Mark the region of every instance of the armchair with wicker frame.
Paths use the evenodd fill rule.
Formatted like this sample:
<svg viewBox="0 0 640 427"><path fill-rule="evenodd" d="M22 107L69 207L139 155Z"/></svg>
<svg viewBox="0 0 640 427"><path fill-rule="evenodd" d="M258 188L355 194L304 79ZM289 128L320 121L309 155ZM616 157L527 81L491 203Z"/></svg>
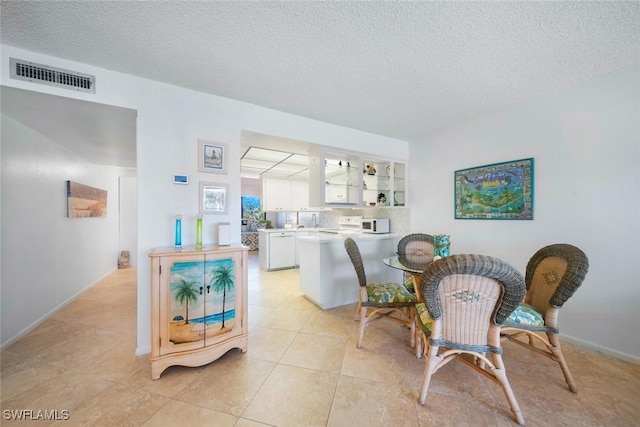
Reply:
<svg viewBox="0 0 640 427"><path fill-rule="evenodd" d="M552 244L539 249L528 262L525 274L525 280L527 292L524 300L506 321L502 331L502 337L552 359L559 364L570 391L577 392L577 388L561 349L559 337L559 312L565 303L581 285L587 273L589 265L587 256L581 249L569 244Z"/></svg>
<svg viewBox="0 0 640 427"><path fill-rule="evenodd" d="M430 263L421 276L420 285L424 302L416 305L418 323L423 332L426 349L426 364L418 402L424 406L432 375L443 366L454 360L458 360L496 382L501 386L510 405L514 418L519 424L524 425L524 419L507 377L503 360L500 333L502 324L523 298L525 293L524 277L516 269L500 260L485 255L451 255Z"/></svg>
<svg viewBox="0 0 640 427"><path fill-rule="evenodd" d="M368 283L361 254L357 244L352 238L345 238L344 246L355 269L360 289L360 296L356 314L360 321L357 343L357 347L361 348L365 330L368 325L375 320L384 319L390 320L410 329L411 333L410 341L412 347L415 346L415 311L416 297L401 284L389 283Z"/></svg>

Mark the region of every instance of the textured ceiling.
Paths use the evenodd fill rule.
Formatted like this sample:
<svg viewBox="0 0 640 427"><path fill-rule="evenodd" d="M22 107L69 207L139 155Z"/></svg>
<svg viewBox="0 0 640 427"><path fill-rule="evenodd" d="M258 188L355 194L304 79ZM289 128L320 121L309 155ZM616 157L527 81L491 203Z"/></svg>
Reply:
<svg viewBox="0 0 640 427"><path fill-rule="evenodd" d="M640 61L640 2L322 2L318 1L292 2L109 2L26 2L1 1L1 43L248 102L279 110L409 141L425 141L434 131L571 86Z"/></svg>

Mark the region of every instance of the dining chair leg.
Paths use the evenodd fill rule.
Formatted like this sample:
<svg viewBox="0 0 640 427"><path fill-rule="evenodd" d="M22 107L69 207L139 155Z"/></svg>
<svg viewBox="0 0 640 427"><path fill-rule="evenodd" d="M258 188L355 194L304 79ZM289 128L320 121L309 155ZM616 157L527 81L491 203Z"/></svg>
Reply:
<svg viewBox="0 0 640 427"><path fill-rule="evenodd" d="M577 388L574 380L565 359L561 349L560 342L558 335L549 333L547 334L549 341L550 345L549 349L552 353L554 357L554 360L558 362L561 368L566 382L571 392L577 393Z"/></svg>
<svg viewBox="0 0 640 427"><path fill-rule="evenodd" d="M358 339L357 344L357 348L361 348L364 336L364 332L366 327L367 319L367 307L361 307L360 310L360 321Z"/></svg>
<svg viewBox="0 0 640 427"><path fill-rule="evenodd" d="M431 378L433 374L437 368L439 361L438 352L439 346L433 346L428 349L427 359L423 376L423 379L419 397L419 401L420 405L424 405L426 401L427 394Z"/></svg>

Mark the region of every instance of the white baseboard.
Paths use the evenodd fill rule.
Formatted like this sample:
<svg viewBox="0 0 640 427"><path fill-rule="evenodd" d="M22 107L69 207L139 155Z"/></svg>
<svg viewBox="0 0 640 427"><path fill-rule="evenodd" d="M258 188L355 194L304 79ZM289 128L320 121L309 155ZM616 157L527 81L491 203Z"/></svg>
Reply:
<svg viewBox="0 0 640 427"><path fill-rule="evenodd" d="M145 346L141 347L137 347L136 349L135 354L136 357L145 355L150 354L151 348L150 350L150 346Z"/></svg>
<svg viewBox="0 0 640 427"><path fill-rule="evenodd" d="M622 360L637 364L640 364L640 357L638 356L622 352L606 347L595 344L581 339L566 335L561 334L561 338L567 342L612 356Z"/></svg>

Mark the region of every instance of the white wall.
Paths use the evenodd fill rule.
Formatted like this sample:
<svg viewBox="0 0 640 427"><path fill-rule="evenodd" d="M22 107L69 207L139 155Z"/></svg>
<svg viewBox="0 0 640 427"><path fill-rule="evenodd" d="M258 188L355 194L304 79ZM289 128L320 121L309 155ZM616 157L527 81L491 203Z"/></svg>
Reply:
<svg viewBox="0 0 640 427"><path fill-rule="evenodd" d="M1 187L2 209L2 287L1 334L3 347L30 329L74 296L117 268L118 250L118 176L122 169L88 164L71 152L2 113L1 118L1 152L2 156ZM66 184L67 180L107 190L107 216L103 218L67 218Z"/></svg>
<svg viewBox="0 0 640 427"><path fill-rule="evenodd" d="M502 258L524 272L528 259L539 248L550 243L567 242L582 248L590 258L590 269L582 287L565 305L561 314L561 331L570 338L587 342L627 356L640 357L640 339L636 329L640 323L640 199L640 68L635 66L527 104L437 133L428 141L411 145L412 230L452 235L452 253L482 253ZM534 221L454 220L454 171L470 167L534 156Z"/></svg>
<svg viewBox="0 0 640 427"><path fill-rule="evenodd" d="M295 139L312 143L360 151L365 150L377 156L384 156L392 145L399 160L407 160L409 147L407 142L324 123L239 102L65 60L2 45L2 70L8 69L10 57L93 74L97 80L95 95L71 92L67 90L9 79L8 73L0 73L1 84L9 86L134 109L138 111L137 132L138 222L138 339L137 355L150 351L150 328L149 263L147 255L153 248L171 246L173 234L173 219L176 213L183 214L183 245L195 244L195 217L198 212L198 181L229 184L229 215L209 215L204 219L204 245L216 243L215 224L219 222L231 222L232 242L240 242L240 139L242 130ZM217 141L229 144L228 175L200 173L197 168L197 139ZM171 176L178 173L190 175L190 185L172 185ZM3 204L2 213L11 208ZM3 284L3 305L5 291Z"/></svg>

